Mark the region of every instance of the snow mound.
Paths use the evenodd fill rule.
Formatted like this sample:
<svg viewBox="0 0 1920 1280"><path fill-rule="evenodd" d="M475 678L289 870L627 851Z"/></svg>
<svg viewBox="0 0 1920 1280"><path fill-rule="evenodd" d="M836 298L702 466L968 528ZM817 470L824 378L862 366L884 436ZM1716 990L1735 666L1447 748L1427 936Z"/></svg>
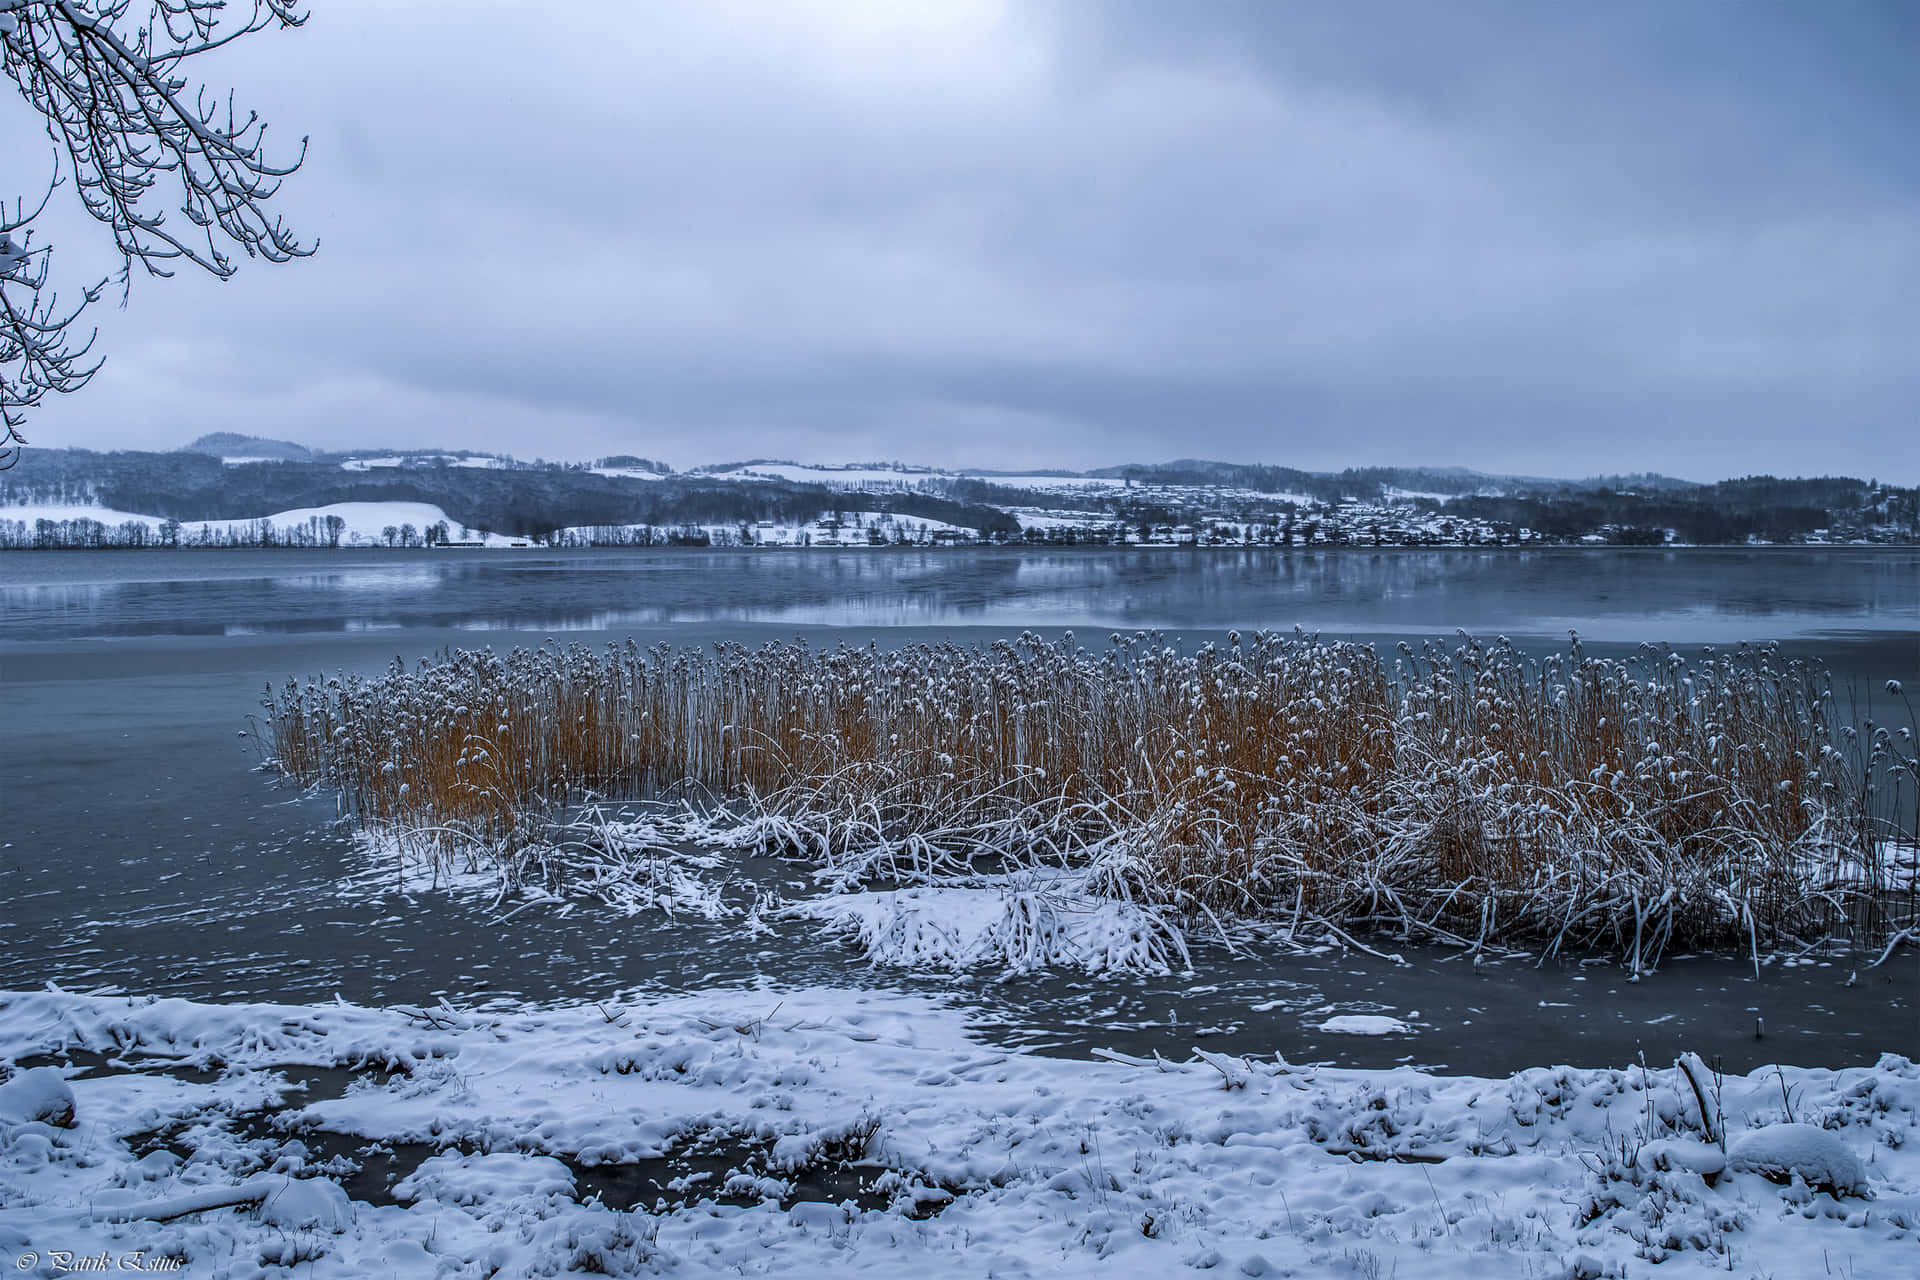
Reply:
<svg viewBox="0 0 1920 1280"><path fill-rule="evenodd" d="M1567 1261L1562 1269L1554 1274L1554 1280L1612 1280L1625 1274L1623 1268L1583 1251Z"/></svg>
<svg viewBox="0 0 1920 1280"><path fill-rule="evenodd" d="M1831 1190L1837 1194L1863 1194L1867 1189L1866 1167L1839 1136L1808 1123L1772 1124L1744 1134L1730 1145L1726 1162L1734 1171L1757 1173L1772 1180L1785 1181L1796 1175L1811 1188Z"/></svg>
<svg viewBox="0 0 1920 1280"><path fill-rule="evenodd" d="M1318 1029L1324 1033L1373 1036L1408 1033L1412 1030L1406 1023L1398 1019L1382 1015L1337 1015L1320 1023Z"/></svg>
<svg viewBox="0 0 1920 1280"><path fill-rule="evenodd" d="M305 1230L316 1229L336 1233L346 1231L355 1219L352 1203L341 1185L325 1178L282 1178L274 1180L282 1184L269 1189L260 1203L259 1216L262 1223L285 1230Z"/></svg>
<svg viewBox="0 0 1920 1280"><path fill-rule="evenodd" d="M1643 1170L1656 1171L1686 1170L1697 1174L1710 1183L1726 1169L1727 1158L1714 1144L1688 1139L1665 1139L1648 1142L1639 1152L1635 1161Z"/></svg>
<svg viewBox="0 0 1920 1280"><path fill-rule="evenodd" d="M395 1197L403 1201L434 1201L461 1206L479 1206L497 1199L510 1199L523 1196L572 1198L576 1184L573 1174L563 1162L552 1157L503 1152L472 1155L445 1153L427 1158L413 1173L394 1185Z"/></svg>
<svg viewBox="0 0 1920 1280"><path fill-rule="evenodd" d="M61 1127L72 1127L75 1122L75 1095L58 1069L51 1067L38 1067L21 1072L0 1086L0 1122L25 1123L39 1122Z"/></svg>

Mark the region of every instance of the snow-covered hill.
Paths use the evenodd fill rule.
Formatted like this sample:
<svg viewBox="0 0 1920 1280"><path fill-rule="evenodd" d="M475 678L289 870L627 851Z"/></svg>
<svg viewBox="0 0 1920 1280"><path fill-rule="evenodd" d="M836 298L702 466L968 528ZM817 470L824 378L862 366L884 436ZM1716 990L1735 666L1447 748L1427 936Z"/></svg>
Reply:
<svg viewBox="0 0 1920 1280"><path fill-rule="evenodd" d="M262 526L276 543L352 546L423 545L427 530L445 524L451 541L475 541L490 546L531 546L528 539L506 537L482 531L465 530L438 505L408 502L345 502L273 512L258 516L243 516L177 523L177 540L184 545L260 545L264 540ZM130 524L141 526L150 545L165 542L166 517L122 511L90 504L48 504L0 505L0 527L12 522L22 526L29 538L42 520L59 524L92 521L118 532ZM335 518L341 522L337 535L329 522Z"/></svg>

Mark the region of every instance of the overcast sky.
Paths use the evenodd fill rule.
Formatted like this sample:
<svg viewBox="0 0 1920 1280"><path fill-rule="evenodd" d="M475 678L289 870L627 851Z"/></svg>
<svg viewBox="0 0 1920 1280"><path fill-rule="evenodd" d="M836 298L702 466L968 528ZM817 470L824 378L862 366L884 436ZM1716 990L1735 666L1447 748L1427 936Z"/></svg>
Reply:
<svg viewBox="0 0 1920 1280"><path fill-rule="evenodd" d="M331 447L437 444L552 458L635 452L683 466L748 457L1074 467L1197 456L1315 468L1409 462L1560 476L1652 469L1703 480L1761 471L1920 480L1920 4L1687 2L1683 3L997 3L836 0L800 4L314 0L306 28L254 35L200 68L311 151L279 202L320 253L288 267L248 263L233 282L137 279L126 311L99 308L106 368L86 391L40 410L27 433L36 444L166 448L224 429ZM32 118L11 95L0 103L0 175L24 190L51 162ZM72 218L48 225L70 280L85 272L98 230Z"/></svg>

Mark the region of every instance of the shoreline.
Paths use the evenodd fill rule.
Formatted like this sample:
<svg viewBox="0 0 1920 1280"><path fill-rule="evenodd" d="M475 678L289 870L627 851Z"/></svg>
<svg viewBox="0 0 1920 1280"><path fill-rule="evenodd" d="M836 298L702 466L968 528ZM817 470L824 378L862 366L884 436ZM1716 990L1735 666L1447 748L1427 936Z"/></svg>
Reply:
<svg viewBox="0 0 1920 1280"><path fill-rule="evenodd" d="M1660 1262L1662 1274L1816 1274L1822 1258L1846 1257L1861 1275L1896 1271L1920 1234L1920 1066L1890 1054L1865 1069L1768 1068L1725 1078L1661 1064L1527 1069L1502 1078L1313 1067L1198 1050L1181 1061L1110 1053L1069 1060L987 1048L951 1002L859 991L762 988L533 1011L343 1005L212 1005L124 996L0 992L0 1059L35 1064L41 1091L70 1098L73 1128L0 1117L0 1252L145 1253L205 1269L260 1260L332 1275L539 1274L575 1266L624 1273L898 1274L903 1265L950 1274L1169 1272L1185 1266L1247 1274L1618 1277Z"/></svg>

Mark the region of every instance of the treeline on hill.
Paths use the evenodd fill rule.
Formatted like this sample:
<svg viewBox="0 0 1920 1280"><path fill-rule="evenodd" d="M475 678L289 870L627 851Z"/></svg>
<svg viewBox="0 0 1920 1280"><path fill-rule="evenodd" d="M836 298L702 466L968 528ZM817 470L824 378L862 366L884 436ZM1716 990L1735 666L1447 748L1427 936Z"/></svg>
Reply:
<svg viewBox="0 0 1920 1280"><path fill-rule="evenodd" d="M947 483L947 490L954 500L964 503L997 507L1036 507L1052 510L1083 511L1094 517L1104 517L1113 503L1108 494L1079 492L1069 488L1042 492L969 477L959 477Z"/></svg>
<svg viewBox="0 0 1920 1280"><path fill-rule="evenodd" d="M1377 498L1382 488L1380 482L1353 478L1357 473L1316 474L1285 467L1196 462L1103 468L1085 474L1108 480L1129 480L1138 485L1210 489L1221 488L1244 489L1270 494L1297 494L1334 505L1349 497ZM1115 503L1110 494L1077 492L1069 487L1040 491L1007 485L989 477L960 477L950 483L950 492L967 501L1062 510L1111 511Z"/></svg>
<svg viewBox="0 0 1920 1280"><path fill-rule="evenodd" d="M1166 464L1148 466L1136 465L1102 469L1088 474L1102 477L1131 480L1137 484L1204 487L1219 486L1250 489L1271 493L1295 493L1307 495L1321 501L1336 503L1346 496L1377 496L1377 485L1373 494L1354 495L1352 486L1336 475L1309 472L1289 467L1225 463L1186 459Z"/></svg>
<svg viewBox="0 0 1920 1280"><path fill-rule="evenodd" d="M722 481L682 475L644 482L563 467L501 469L433 466L347 472L332 463L277 462L232 466L200 454L37 450L0 480L0 502L96 502L106 507L190 523L235 520L342 502L408 501L438 504L458 524L512 536L540 537L563 527L644 524L665 527L709 523L809 521L826 511L877 510L976 529L1017 535L1019 522L999 510L925 494L849 495L814 485Z"/></svg>
<svg viewBox="0 0 1920 1280"><path fill-rule="evenodd" d="M1288 467L1184 459L1164 464L1122 466L1095 471L1087 474L1131 480L1139 484L1241 488L1262 492L1302 494L1333 505L1347 499L1378 502L1389 489L1462 496L1489 488L1513 489L1560 485L1564 482L1532 478L1489 475L1464 468L1398 467L1349 468L1340 472L1310 472Z"/></svg>
<svg viewBox="0 0 1920 1280"><path fill-rule="evenodd" d="M1673 491L1621 492L1605 488L1507 496L1463 496L1435 505L1450 513L1531 528L1550 538L1576 538L1603 526L1648 532L1673 529L1677 541L1704 544L1794 539L1822 529L1835 533L1853 532L1875 525L1888 525L1920 535L1920 488L1896 488L1850 478L1782 479L1761 475Z"/></svg>

